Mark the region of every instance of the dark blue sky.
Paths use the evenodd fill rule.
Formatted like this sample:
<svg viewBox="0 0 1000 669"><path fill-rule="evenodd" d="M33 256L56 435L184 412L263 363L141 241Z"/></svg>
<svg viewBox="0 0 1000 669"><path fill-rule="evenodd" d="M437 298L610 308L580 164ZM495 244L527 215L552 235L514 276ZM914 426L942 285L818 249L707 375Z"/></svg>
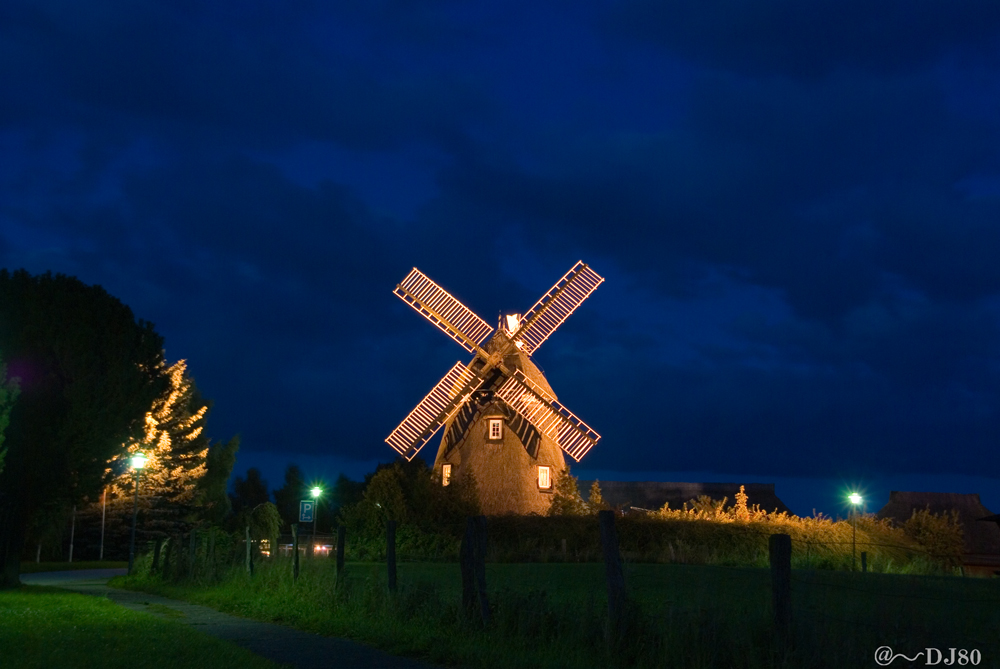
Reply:
<svg viewBox="0 0 1000 669"><path fill-rule="evenodd" d="M978 492L995 512L1000 505L1000 7L995 2L853 1L522 2L166 3L134 1L91 4L14 0L0 5L0 267L61 271L104 286L165 335L167 359L185 358L202 391L216 402L208 430L215 439L243 435L238 472L259 464L275 488L289 460L318 476L360 475L394 455L382 440L464 351L390 294L411 267L418 266L492 324L498 312L524 311L579 258L608 280L534 356L563 402L604 436L602 443L574 470L585 478L773 481L794 512L837 511L840 487L853 483L870 490L870 508L882 506L890 488Z"/></svg>

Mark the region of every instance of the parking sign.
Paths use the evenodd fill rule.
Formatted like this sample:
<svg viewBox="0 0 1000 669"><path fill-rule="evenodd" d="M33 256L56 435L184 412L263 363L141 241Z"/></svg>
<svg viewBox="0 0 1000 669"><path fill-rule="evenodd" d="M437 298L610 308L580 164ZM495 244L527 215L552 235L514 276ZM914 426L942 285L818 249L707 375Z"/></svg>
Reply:
<svg viewBox="0 0 1000 669"><path fill-rule="evenodd" d="M312 522L314 517L315 501L313 500L301 500L300 505L299 522Z"/></svg>

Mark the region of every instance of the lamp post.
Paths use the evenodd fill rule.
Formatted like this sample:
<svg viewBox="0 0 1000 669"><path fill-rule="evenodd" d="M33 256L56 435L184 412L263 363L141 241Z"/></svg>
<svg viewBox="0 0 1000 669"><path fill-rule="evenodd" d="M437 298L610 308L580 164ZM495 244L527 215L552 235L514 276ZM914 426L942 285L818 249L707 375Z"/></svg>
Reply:
<svg viewBox="0 0 1000 669"><path fill-rule="evenodd" d="M139 484L140 474L147 461L147 457L142 452L138 452L131 457L131 465L135 472L135 484L134 503L129 554L128 574L131 575L134 565L135 543L137 516L137 507Z"/></svg>
<svg viewBox="0 0 1000 669"><path fill-rule="evenodd" d="M319 505L319 498L323 491L319 486L315 486L310 491L311 497L315 500L315 504L313 518L313 527L312 536L310 544L310 555L314 554L315 550L315 543Z"/></svg>
<svg viewBox="0 0 1000 669"><path fill-rule="evenodd" d="M861 495L857 493L851 493L848 498L852 506L852 571L856 571L856 525L857 509L858 505L862 503L863 499Z"/></svg>

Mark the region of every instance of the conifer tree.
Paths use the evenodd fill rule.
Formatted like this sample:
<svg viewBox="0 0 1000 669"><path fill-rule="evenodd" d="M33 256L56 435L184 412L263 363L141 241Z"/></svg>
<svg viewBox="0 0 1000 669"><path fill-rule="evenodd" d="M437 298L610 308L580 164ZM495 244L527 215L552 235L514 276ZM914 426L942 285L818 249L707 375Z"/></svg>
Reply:
<svg viewBox="0 0 1000 669"><path fill-rule="evenodd" d="M196 510L204 501L199 484L208 472L209 439L203 433L210 405L200 395L193 380L187 373L186 361L180 360L166 370L169 383L165 391L155 399L145 418L142 435L128 441L120 453L108 463L107 474L110 478L107 488L105 534L106 553L113 554L119 552L130 530L136 472L131 469L130 458L141 451L149 459L139 476L139 522L137 526L137 542L187 532L197 521ZM89 528L99 522L103 502L99 495L82 513L81 519Z"/></svg>
<svg viewBox="0 0 1000 669"><path fill-rule="evenodd" d="M586 515L589 509L579 493L578 482L577 478L571 475L568 464L556 477L553 497L550 503L548 515L552 516L567 515Z"/></svg>
<svg viewBox="0 0 1000 669"><path fill-rule="evenodd" d="M610 507L604 499L599 485L599 481L595 480L591 485L589 494L588 505L590 512L595 514L600 511L610 509Z"/></svg>

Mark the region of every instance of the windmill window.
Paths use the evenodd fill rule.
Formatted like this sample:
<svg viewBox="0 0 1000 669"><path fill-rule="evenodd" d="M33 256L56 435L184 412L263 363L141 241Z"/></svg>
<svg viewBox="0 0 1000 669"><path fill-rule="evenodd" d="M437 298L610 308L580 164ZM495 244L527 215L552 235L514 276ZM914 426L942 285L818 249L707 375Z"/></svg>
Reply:
<svg viewBox="0 0 1000 669"><path fill-rule="evenodd" d="M488 438L491 440L501 440L503 435L502 429L503 425L503 419L489 419Z"/></svg>
<svg viewBox="0 0 1000 669"><path fill-rule="evenodd" d="M549 466L538 466L538 487L541 489L546 490L551 488L551 472Z"/></svg>
<svg viewBox="0 0 1000 669"><path fill-rule="evenodd" d="M442 486L448 486L450 483L452 471L452 464L443 464L442 467Z"/></svg>

